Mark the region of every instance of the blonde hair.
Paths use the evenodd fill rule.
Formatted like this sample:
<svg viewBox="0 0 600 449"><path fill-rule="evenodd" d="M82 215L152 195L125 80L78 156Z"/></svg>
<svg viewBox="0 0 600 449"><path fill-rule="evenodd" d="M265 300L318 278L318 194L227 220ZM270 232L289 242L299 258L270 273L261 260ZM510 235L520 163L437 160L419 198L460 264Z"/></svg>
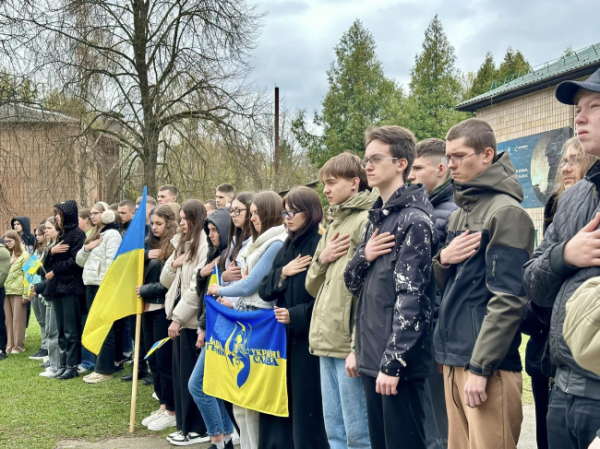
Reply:
<svg viewBox="0 0 600 449"><path fill-rule="evenodd" d="M562 161L565 155L570 148L574 147L581 156L581 164L579 168L579 180L583 179L586 173L597 160L597 158L584 152L581 143L577 137L572 137L565 142L562 148L560 162L556 174L554 182L554 195L557 199L565 190L564 181L564 177L561 166L562 165Z"/></svg>
<svg viewBox="0 0 600 449"><path fill-rule="evenodd" d="M13 230L9 230L4 234L3 238L8 238L15 241L15 245L11 251L9 248L10 254L19 257L23 254L24 248L21 241L21 238L17 232Z"/></svg>
<svg viewBox="0 0 600 449"><path fill-rule="evenodd" d="M100 238L101 232L104 226L101 218L99 225L94 224L89 235L84 243L86 244L90 243ZM103 202L99 202L93 205L91 209L99 210L101 214L106 211L111 209L107 203Z"/></svg>

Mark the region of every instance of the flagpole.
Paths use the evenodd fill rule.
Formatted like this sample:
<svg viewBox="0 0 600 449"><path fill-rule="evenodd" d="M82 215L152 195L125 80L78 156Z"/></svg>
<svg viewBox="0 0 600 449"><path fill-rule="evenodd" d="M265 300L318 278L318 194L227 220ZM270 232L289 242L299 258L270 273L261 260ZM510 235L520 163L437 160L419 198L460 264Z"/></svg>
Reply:
<svg viewBox="0 0 600 449"><path fill-rule="evenodd" d="M136 403L137 397L137 384L138 378L140 342L141 314L139 312L136 316L135 343L134 353L133 374L132 396L131 401L130 422L129 433L133 433L135 424Z"/></svg>

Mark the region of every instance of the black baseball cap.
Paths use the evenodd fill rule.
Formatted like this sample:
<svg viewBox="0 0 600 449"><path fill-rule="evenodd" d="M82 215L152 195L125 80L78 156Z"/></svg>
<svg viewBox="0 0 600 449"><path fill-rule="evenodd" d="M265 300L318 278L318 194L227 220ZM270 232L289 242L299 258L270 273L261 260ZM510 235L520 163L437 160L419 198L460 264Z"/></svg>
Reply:
<svg viewBox="0 0 600 449"><path fill-rule="evenodd" d="M598 69L585 81L565 81L559 84L556 91L556 97L559 102L569 105L575 105L575 96L580 89L584 89L592 92L596 92L600 93L600 69Z"/></svg>

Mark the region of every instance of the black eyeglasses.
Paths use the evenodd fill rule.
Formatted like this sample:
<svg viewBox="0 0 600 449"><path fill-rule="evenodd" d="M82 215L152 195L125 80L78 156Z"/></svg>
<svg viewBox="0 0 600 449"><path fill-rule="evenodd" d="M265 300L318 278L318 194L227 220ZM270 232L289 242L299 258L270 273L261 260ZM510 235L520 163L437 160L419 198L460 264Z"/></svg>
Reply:
<svg viewBox="0 0 600 449"><path fill-rule="evenodd" d="M390 160L395 161L399 159L395 157L384 157L377 155L372 155L374 156L362 158L361 165L365 169L369 162L374 166L375 166L379 165L382 161L386 160Z"/></svg>
<svg viewBox="0 0 600 449"><path fill-rule="evenodd" d="M466 159L479 153L473 153L469 155L460 156L456 156L446 157L442 158L442 163L447 166L452 162L455 167L460 167L465 159Z"/></svg>
<svg viewBox="0 0 600 449"><path fill-rule="evenodd" d="M241 215L242 212L248 210L246 209L241 209L237 208L239 209L230 209L229 214L233 216L237 216Z"/></svg>
<svg viewBox="0 0 600 449"><path fill-rule="evenodd" d="M293 217L299 213L303 212L301 211L293 210L287 211L288 210L281 212L281 217L285 219L286 218L292 219Z"/></svg>

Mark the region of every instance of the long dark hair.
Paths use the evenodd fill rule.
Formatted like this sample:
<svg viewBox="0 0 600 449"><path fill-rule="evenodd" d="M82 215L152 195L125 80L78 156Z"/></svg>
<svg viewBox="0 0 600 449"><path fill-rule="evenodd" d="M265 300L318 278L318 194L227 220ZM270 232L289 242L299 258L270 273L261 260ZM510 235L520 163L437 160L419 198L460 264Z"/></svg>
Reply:
<svg viewBox="0 0 600 449"><path fill-rule="evenodd" d="M234 196L232 203L236 200L244 204L246 211L246 215L243 226L242 228L238 228L232 223L229 231L227 251L231 248L232 243L235 239L235 246L229 258L230 261L234 262L242 248L243 243L251 236L251 229L253 227L250 221L250 208L254 195L252 192L241 192ZM221 258L219 264L219 268L223 271L225 270L226 258Z"/></svg>
<svg viewBox="0 0 600 449"><path fill-rule="evenodd" d="M207 214L204 204L200 201L195 199L190 199L183 203L181 210L184 214L186 219L188 231L186 234L182 233L176 252L177 256L179 256L185 252L186 243L190 242L190 250L186 258L189 263L194 260L201 242L201 235Z"/></svg>
<svg viewBox="0 0 600 449"><path fill-rule="evenodd" d="M269 229L283 224L283 218L280 216L283 209L283 202L280 196L275 191L264 191L256 194L253 199L252 203L256 206L257 211L261 224L261 230L259 233L252 225L251 230L254 241L256 241L259 236Z"/></svg>
<svg viewBox="0 0 600 449"><path fill-rule="evenodd" d="M162 250L162 254L158 260L165 261L169 258L175 249L170 240L176 235L178 227L176 218L173 209L167 205L160 205L152 210L150 213L150 217L155 216L162 218L166 223L164 235L158 239L151 231L149 234L147 240L150 249L158 249Z"/></svg>
<svg viewBox="0 0 600 449"><path fill-rule="evenodd" d="M283 200L283 206L301 212L306 213L306 220L302 227L296 232L288 232L290 240L293 241L309 231L318 229L319 225L323 218L323 208L318 194L311 188L304 186L292 188Z"/></svg>

